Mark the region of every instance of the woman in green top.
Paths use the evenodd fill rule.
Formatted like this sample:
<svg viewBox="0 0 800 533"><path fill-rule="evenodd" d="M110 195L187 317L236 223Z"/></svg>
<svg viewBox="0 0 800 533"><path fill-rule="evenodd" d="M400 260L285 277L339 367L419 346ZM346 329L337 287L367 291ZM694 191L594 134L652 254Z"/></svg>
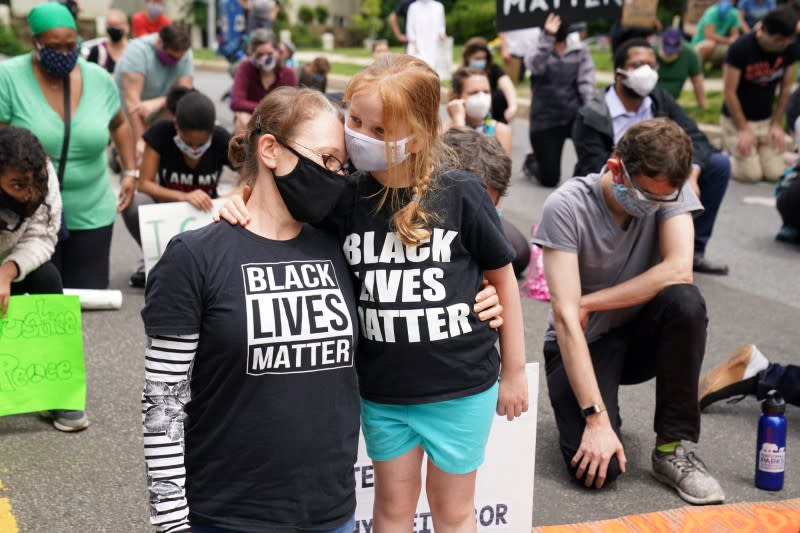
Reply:
<svg viewBox="0 0 800 533"><path fill-rule="evenodd" d="M135 189L136 177L134 144L129 124L121 111L118 91L111 77L102 68L78 58L76 23L65 6L55 3L46 3L34 7L27 17L32 32L35 51L3 61L0 65L0 126L12 125L26 128L35 134L44 147L56 169L60 169L64 137L65 93L69 87L71 120L67 155L63 175L59 174L65 222L70 235L58 243L52 260L61 272L65 287L107 289L109 278L109 257L113 223L117 212L127 208ZM125 169L119 197L115 200L107 170L106 149L110 134L119 150Z"/></svg>

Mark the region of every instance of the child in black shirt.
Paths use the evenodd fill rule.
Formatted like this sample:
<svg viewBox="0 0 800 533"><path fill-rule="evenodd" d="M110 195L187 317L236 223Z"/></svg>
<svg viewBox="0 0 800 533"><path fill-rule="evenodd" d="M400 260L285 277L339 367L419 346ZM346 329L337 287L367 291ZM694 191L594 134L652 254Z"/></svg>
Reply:
<svg viewBox="0 0 800 533"><path fill-rule="evenodd" d="M215 108L213 102L205 95L197 91L188 91L177 103L174 120L162 120L153 125L143 136L146 146L140 169L138 191L130 205L123 213L123 220L132 236L141 247L138 206L155 203L186 201L202 211L211 211L212 199L218 197L217 186L224 166L231 167L228 157L228 146L231 136L224 128L215 125ZM131 277L130 285L144 287L143 263Z"/></svg>

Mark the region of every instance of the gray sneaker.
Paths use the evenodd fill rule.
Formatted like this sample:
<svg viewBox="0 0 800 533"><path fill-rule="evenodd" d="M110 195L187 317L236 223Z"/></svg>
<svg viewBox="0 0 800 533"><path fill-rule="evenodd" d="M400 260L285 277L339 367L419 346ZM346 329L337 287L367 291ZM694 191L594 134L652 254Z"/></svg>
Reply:
<svg viewBox="0 0 800 533"><path fill-rule="evenodd" d="M50 420L55 428L63 432L78 432L87 428L90 424L89 420L84 411L66 410L53 410L38 413L45 419Z"/></svg>
<svg viewBox="0 0 800 533"><path fill-rule="evenodd" d="M724 493L716 479L710 474L702 461L692 452L687 453L683 446L679 445L673 454L663 454L654 449L652 456L652 474L655 479L675 489L683 500L695 505L701 505L722 503L725 497Z"/></svg>

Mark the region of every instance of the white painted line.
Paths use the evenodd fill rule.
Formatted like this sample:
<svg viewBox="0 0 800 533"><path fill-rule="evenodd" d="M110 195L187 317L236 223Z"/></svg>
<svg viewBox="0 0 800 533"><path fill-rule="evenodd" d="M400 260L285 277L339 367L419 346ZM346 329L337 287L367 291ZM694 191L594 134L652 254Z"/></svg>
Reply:
<svg viewBox="0 0 800 533"><path fill-rule="evenodd" d="M745 196L742 201L744 204L765 206L774 208L776 204L776 201L774 197L756 196Z"/></svg>

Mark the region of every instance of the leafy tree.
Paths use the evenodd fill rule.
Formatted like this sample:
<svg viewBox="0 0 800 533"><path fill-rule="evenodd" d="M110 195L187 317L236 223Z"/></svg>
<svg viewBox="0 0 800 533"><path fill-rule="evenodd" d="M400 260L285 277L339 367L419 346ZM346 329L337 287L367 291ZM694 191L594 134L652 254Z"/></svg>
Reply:
<svg viewBox="0 0 800 533"><path fill-rule="evenodd" d="M314 10L310 6L304 5L298 9L298 18L303 25L309 25L313 22L314 18Z"/></svg>
<svg viewBox="0 0 800 533"><path fill-rule="evenodd" d="M329 17L329 11L327 7L323 5L318 5L314 10L317 23L321 25L325 25Z"/></svg>

